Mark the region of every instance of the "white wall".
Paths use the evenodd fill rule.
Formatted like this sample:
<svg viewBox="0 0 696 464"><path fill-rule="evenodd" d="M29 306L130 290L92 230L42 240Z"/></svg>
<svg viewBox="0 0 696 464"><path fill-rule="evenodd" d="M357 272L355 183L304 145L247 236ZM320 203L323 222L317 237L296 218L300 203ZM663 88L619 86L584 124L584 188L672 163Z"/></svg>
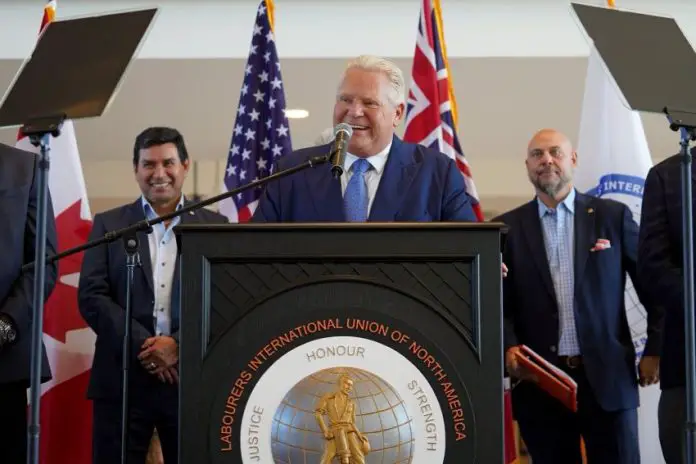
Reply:
<svg viewBox="0 0 696 464"><path fill-rule="evenodd" d="M392 57L412 57L421 0L276 0L276 37L281 57L351 57L370 49L373 54ZM441 0L443 11L448 55L452 57L509 56L587 56L588 44L567 0ZM248 52L249 26L259 2L255 0L168 0L152 1L58 0L58 18L108 12L154 5L161 6L160 14L139 55L143 58L245 58ZM25 59L34 45L43 0L1 0L0 5L0 59ZM692 43L696 43L696 0L617 0L617 7L648 13L667 15L675 18ZM584 0L586 4L607 5L605 0Z"/></svg>

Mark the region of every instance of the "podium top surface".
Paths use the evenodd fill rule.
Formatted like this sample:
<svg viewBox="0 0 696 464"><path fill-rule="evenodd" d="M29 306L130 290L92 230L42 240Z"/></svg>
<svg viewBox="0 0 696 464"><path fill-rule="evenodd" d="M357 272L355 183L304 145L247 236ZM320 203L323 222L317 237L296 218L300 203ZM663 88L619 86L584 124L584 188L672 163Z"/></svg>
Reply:
<svg viewBox="0 0 696 464"><path fill-rule="evenodd" d="M241 257L270 258L282 256L286 259L325 259L328 255L338 259L352 259L357 256L375 259L398 256L419 259L426 257L438 260L484 255L498 258L506 242L508 227L505 223L483 222L372 222L361 223L323 222L319 223L241 223L213 224L191 223L178 225L174 229L182 254L194 257L206 256L214 260L223 257Z"/></svg>
<svg viewBox="0 0 696 464"><path fill-rule="evenodd" d="M465 222L367 222L363 223L333 222L301 223L240 223L218 224L180 224L174 228L176 234L189 231L226 232L232 230L257 231L263 230L267 231L316 230L339 230L343 231L350 230L390 230L394 231L437 230L498 230L507 231L508 226L500 222Z"/></svg>

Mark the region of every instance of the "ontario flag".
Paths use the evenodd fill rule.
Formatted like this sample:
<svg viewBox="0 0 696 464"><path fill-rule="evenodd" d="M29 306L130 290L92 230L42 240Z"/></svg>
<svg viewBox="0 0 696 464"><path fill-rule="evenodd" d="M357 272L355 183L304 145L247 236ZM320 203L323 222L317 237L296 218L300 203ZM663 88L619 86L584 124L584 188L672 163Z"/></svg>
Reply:
<svg viewBox="0 0 696 464"><path fill-rule="evenodd" d="M480 221L484 219L469 164L463 153L456 130L457 124L456 102L447 59L440 3L439 0L423 0L420 15L407 108L404 136L405 141L435 148L454 159L465 180L467 192L472 198L475 213Z"/></svg>
<svg viewBox="0 0 696 464"><path fill-rule="evenodd" d="M404 137L405 141L435 148L454 159L465 180L467 192L472 198L475 213L479 221L485 220L482 211L469 164L463 153L456 130L457 124L456 102L447 57L441 8L439 0L422 0L408 101ZM504 387L504 442L505 464L514 464L519 463L516 438L509 387L509 381L505 378Z"/></svg>
<svg viewBox="0 0 696 464"><path fill-rule="evenodd" d="M95 335L86 324L79 313L77 303L77 288L82 257L80 253L58 261L58 280L55 288L44 308L44 340L53 376L52 380L42 385L40 420L41 427L40 444L40 464L91 464L91 443L92 413L91 404L85 397L92 361ZM55 216L58 240L58 252L86 243L91 227L91 217L76 139L72 120L63 124L60 136L50 139L51 168L48 182ZM45 4L40 32L55 18L57 1L51 1ZM28 139L19 135L16 146L27 151L38 152Z"/></svg>

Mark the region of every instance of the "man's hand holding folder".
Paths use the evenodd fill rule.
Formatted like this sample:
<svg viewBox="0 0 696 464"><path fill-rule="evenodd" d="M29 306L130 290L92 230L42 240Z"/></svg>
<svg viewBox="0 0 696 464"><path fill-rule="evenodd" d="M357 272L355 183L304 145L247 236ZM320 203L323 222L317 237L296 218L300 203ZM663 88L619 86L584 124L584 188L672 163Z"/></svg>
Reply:
<svg viewBox="0 0 696 464"><path fill-rule="evenodd" d="M505 356L505 362L507 370L510 376L518 380L528 380L536 383L538 379L535 374L520 363L521 349L522 345L518 346L514 346L508 349Z"/></svg>
<svg viewBox="0 0 696 464"><path fill-rule="evenodd" d="M540 388L561 402L573 412L577 412L577 384L570 376L540 356L526 345L519 345L508 349L505 356L506 367L511 377L533 382Z"/></svg>

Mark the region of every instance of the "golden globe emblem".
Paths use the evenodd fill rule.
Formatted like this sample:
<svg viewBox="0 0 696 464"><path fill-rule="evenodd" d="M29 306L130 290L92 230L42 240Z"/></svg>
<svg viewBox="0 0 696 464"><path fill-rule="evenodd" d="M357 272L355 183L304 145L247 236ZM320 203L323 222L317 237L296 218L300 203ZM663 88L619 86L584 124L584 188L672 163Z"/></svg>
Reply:
<svg viewBox="0 0 696 464"><path fill-rule="evenodd" d="M277 410L272 423L272 455L275 463L358 464L381 463L413 463L414 430L403 400L396 390L375 374L359 368L335 367L316 372L297 383L286 395Z"/></svg>
<svg viewBox="0 0 696 464"><path fill-rule="evenodd" d="M379 341L361 337L331 336L306 342L287 351L261 375L249 394L243 410L239 432L243 464L269 463L282 464L393 464L413 463L444 464L447 437L444 414L432 385L415 363L419 358L410 358Z"/></svg>

